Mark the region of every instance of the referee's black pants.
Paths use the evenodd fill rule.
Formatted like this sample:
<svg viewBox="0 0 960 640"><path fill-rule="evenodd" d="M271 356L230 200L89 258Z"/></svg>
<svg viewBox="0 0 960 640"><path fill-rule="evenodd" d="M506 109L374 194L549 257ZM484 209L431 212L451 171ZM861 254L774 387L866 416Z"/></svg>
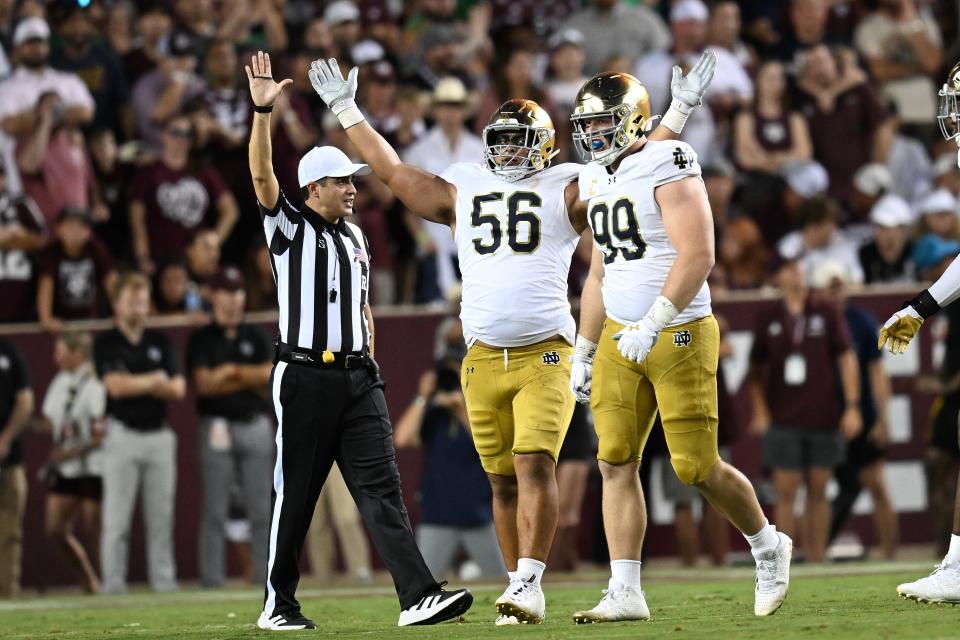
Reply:
<svg viewBox="0 0 960 640"><path fill-rule="evenodd" d="M300 607L295 595L300 576L298 561L320 492L334 460L339 467L377 550L392 575L402 610L411 607L427 592L438 587L417 546L407 511L402 500L399 474L395 459L392 428L389 419L381 380L371 365L355 369L319 368L281 362L274 367L270 387L278 421L276 462L274 472L273 502L264 610L271 617Z"/></svg>

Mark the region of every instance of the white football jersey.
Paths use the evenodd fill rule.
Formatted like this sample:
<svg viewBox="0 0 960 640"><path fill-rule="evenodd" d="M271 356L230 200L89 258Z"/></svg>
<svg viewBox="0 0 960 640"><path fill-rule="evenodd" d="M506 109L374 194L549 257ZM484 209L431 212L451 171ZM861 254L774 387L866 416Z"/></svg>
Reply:
<svg viewBox="0 0 960 640"><path fill-rule="evenodd" d="M700 179L701 172L695 151L685 142L648 140L641 150L624 158L613 175L605 167L593 162L584 167L579 178L580 198L588 201L588 217L596 244L604 256L604 273L602 294L607 316L620 323L628 324L641 320L660 293L678 254L667 234L660 208L654 197L655 187L689 177ZM688 306L680 312L673 325L679 324L705 317L711 313L709 286L705 283Z"/></svg>
<svg viewBox="0 0 960 640"><path fill-rule="evenodd" d="M572 257L580 236L570 224L564 196L565 186L577 178L581 166L569 163L556 165L527 178L511 182L498 177L482 165L473 163L458 163L450 166L441 176L457 188L455 238L463 284L461 315L465 337L469 345L478 340L493 346L506 347L525 346L559 334L573 344L575 327L567 294L567 280Z"/></svg>

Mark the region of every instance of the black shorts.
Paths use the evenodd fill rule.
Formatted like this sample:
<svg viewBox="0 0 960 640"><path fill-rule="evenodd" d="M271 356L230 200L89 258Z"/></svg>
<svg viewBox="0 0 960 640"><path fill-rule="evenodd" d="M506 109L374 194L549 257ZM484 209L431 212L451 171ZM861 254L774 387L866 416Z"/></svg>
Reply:
<svg viewBox="0 0 960 640"><path fill-rule="evenodd" d="M71 478L62 476L58 476L49 488L50 493L78 498L98 501L102 501L102 481L100 476L86 476Z"/></svg>
<svg viewBox="0 0 960 640"><path fill-rule="evenodd" d="M835 468L843 462L845 456L843 439L838 430L820 430L789 427L772 426L762 440L762 457L763 465L766 469L799 471L811 468Z"/></svg>
<svg viewBox="0 0 960 640"><path fill-rule="evenodd" d="M847 443L847 455L846 464L856 469L863 469L871 465L878 460L881 460L887 457L887 451L875 445L870 437L873 425L864 425L864 428L857 437Z"/></svg>
<svg viewBox="0 0 960 640"><path fill-rule="evenodd" d="M937 400L931 420L928 444L932 447L943 451L954 457L960 457L960 446L958 446L958 416L960 416L960 397L952 396Z"/></svg>
<svg viewBox="0 0 960 640"><path fill-rule="evenodd" d="M558 462L573 461L585 461L594 460L596 453L594 431L588 414L590 409L585 405L577 403L574 410L572 418L558 457Z"/></svg>

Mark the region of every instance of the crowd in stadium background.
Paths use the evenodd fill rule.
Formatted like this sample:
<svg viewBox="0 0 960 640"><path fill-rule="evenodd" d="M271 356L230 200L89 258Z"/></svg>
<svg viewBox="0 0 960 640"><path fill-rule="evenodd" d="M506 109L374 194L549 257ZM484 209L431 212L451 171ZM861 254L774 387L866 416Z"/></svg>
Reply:
<svg viewBox="0 0 960 640"><path fill-rule="evenodd" d="M38 322L51 333L70 327L69 321L110 316L109 289L119 272L136 269L152 278L154 313L205 316L212 304L211 281L228 264L244 271L248 311L275 310L274 282L246 160L252 105L242 65L258 48L271 53L275 78L294 79L274 111L274 168L286 194L296 194L296 162L311 145L334 145L357 157L338 122L311 88L306 72L314 59L336 57L343 68L360 66L359 104L369 122L410 162L438 174L452 162L482 160L480 132L495 108L508 97L530 97L548 110L558 131L559 161L575 161L568 120L576 92L587 78L603 69L631 72L647 85L657 115L667 109L672 65L688 69L707 46L717 52L718 68L704 105L690 119L682 137L699 155L716 226L717 262L709 281L713 294L768 286L782 259L798 259L813 283L917 283L935 279L960 251L960 176L955 145L942 139L936 127L937 91L960 52L958 6L949 0L715 0L555 0L197 0L0 1L0 322ZM374 177L362 178L353 218L370 240L373 304L419 304L445 307L457 291L456 251L448 230L416 219ZM589 262L589 246L583 246L570 273L571 296L578 296ZM370 571L360 551L356 574Z"/></svg>

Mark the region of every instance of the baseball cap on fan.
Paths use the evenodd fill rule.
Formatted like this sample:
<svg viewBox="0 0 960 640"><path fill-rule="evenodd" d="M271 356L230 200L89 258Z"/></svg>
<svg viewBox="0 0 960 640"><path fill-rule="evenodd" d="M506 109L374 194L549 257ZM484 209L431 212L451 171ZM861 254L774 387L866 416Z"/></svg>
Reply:
<svg viewBox="0 0 960 640"><path fill-rule="evenodd" d="M14 32L13 39L13 45L16 47L32 40L49 40L51 34L50 29L46 21L39 17L33 16L25 19L19 22Z"/></svg>
<svg viewBox="0 0 960 640"><path fill-rule="evenodd" d="M353 163L344 152L334 146L325 146L323 147L315 147L309 151L301 158L298 168L298 177L299 185L302 189L309 183L328 177L344 177L354 175L365 175L371 172L368 165Z"/></svg>

